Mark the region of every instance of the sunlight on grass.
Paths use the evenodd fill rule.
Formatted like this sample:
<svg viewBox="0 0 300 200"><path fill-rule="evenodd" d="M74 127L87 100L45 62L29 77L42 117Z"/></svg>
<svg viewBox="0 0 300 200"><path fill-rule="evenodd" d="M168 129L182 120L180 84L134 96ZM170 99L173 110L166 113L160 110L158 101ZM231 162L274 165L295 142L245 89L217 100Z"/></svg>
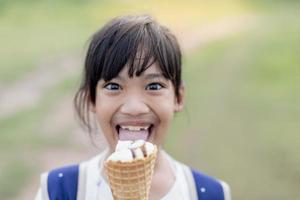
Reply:
<svg viewBox="0 0 300 200"><path fill-rule="evenodd" d="M38 163L31 165L32 160L28 160L27 158L33 159L39 155L39 151L44 150L50 147L52 148L59 147L66 147L73 144L68 143L70 136L65 130L61 130L60 137L51 136L59 133L46 134L41 127L42 123L49 112L55 108L55 104L65 95L74 89L74 81L79 77L75 76L70 78L70 80L64 80L56 85L51 89L48 92L43 98L39 104L32 108L27 109L17 113L11 117L2 119L0 121L1 132L0 137L0 156L5 159L6 163L1 163L0 168L0 185L1 183L0 195L1 199L11 197L17 194L23 188L25 183L30 180L31 174L34 170L40 167ZM18 156L18 159L12 159Z"/></svg>
<svg viewBox="0 0 300 200"><path fill-rule="evenodd" d="M33 172L35 167L34 167L33 163L28 162L28 160L22 159L19 158L15 160L11 158L10 162L5 163L5 166L1 169L0 178L0 198L3 199L9 198L15 196L19 190L19 189L24 187L27 183L29 179L29 178Z"/></svg>
<svg viewBox="0 0 300 200"><path fill-rule="evenodd" d="M242 13L247 10L242 3L238 3L234 1L224 2L218 4L198 1L192 1L189 3L182 3L182 1L157 1L153 2L143 1L105 1L101 2L93 1L85 3L74 3L54 1L53 3L47 1L43 1L38 3L25 3L19 2L7 7L0 17L0 42L4 48L0 49L1 60L0 61L0 77L2 82L9 82L20 79L23 75L35 69L41 62L67 52L71 53L83 48L91 34L98 29L103 23L111 18L119 15L134 14L152 14L160 21L175 30L190 29L196 26L219 19L226 15L230 15L234 16Z"/></svg>
<svg viewBox="0 0 300 200"><path fill-rule="evenodd" d="M300 61L297 54L299 46L295 45L299 39L300 28L296 22L298 18L290 13L281 12L282 16L275 12L267 16L263 17L259 25L254 29L239 35L209 44L193 54L186 58L186 64L185 68L188 93L187 106L190 117L190 122L180 134L176 133L178 143L190 147L185 149L178 149L176 144L171 141L168 145L171 149L180 159L209 173L214 174L228 181L233 191L233 199L269 199L275 196L284 199L292 199L299 195L297 188L299 184L299 169L300 163L298 158L300 141L298 134L299 130L300 110L299 104L300 100L299 89L299 72L298 68ZM244 177L245 181L234 177ZM251 191L246 190L251 186ZM260 182L256 181L259 176Z"/></svg>
<svg viewBox="0 0 300 200"><path fill-rule="evenodd" d="M234 199L295 199L300 195L298 189L300 177L299 145L300 93L299 71L300 31L298 7L294 4L284 3L265 4L258 1L195 1L182 2L178 0L172 1L106 1L45 1L37 2L33 1L2 3L5 7L0 9L0 41L2 45L0 52L0 83L9 84L20 79L45 61L72 54L76 55L84 48L89 36L110 18L118 15L148 13L153 15L161 22L179 33L203 26L221 20L255 12L258 16L258 27L207 43L184 58L183 74L187 89L186 111L176 114L166 142L166 148L176 158L185 163L226 181L230 184ZM66 95L73 96L79 84L79 73L62 81L46 91L40 103L34 107L28 108L9 117L0 120L0 155L5 161L0 164L0 198L3 199L15 196L30 179L34 170L40 167L38 162L35 166L28 163L27 155L37 156L40 150L44 150L50 147L60 147L72 145L68 143L70 135L67 128L56 134L49 135L41 133L41 125L50 113L55 112L59 103Z"/></svg>

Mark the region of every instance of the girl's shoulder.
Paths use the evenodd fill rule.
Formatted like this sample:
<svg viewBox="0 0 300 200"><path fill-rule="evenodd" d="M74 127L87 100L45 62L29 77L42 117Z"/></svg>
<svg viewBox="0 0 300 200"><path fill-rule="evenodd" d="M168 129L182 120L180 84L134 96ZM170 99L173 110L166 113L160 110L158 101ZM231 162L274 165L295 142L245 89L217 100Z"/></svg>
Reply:
<svg viewBox="0 0 300 200"><path fill-rule="evenodd" d="M194 180L195 187L197 191L198 199L202 199L221 200L230 200L231 198L230 189L227 183L219 179L215 178L197 170L191 168L191 172Z"/></svg>
<svg viewBox="0 0 300 200"><path fill-rule="evenodd" d="M195 188L194 195L192 196L197 196L198 199L215 200L230 200L231 198L230 188L228 184L225 182L221 180L202 172L184 164L177 161L175 161L176 164L178 168L181 168L187 181L190 188Z"/></svg>
<svg viewBox="0 0 300 200"><path fill-rule="evenodd" d="M97 156L87 161L83 162L79 164L66 166L52 170L42 175L41 185L44 195L49 195L50 199L60 199L60 197L64 199L65 197L69 199L84 199L85 195L85 191L84 191L87 179L87 174L96 169L102 156ZM200 171L194 169L186 165L174 160L176 165L183 173L187 181L190 188L194 190L194 199L219 200L230 200L231 198L230 189L227 183L223 181L208 175Z"/></svg>
<svg viewBox="0 0 300 200"><path fill-rule="evenodd" d="M42 173L40 183L41 183L40 190L41 199L66 199L64 198L71 199L84 199L85 191L84 191L86 183L88 171L95 170L100 159L102 155L98 155L89 160L82 162L78 164L68 165L50 170L50 171Z"/></svg>

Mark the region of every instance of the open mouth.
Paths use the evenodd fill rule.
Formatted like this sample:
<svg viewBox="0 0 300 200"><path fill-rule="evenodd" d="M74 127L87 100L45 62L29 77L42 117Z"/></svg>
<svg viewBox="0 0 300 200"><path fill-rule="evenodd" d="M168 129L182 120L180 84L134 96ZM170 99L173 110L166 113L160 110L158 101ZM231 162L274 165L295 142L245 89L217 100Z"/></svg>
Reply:
<svg viewBox="0 0 300 200"><path fill-rule="evenodd" d="M154 125L153 124L149 124L151 125L141 126L117 125L116 128L118 134L119 140L142 140L147 141L151 135L153 130Z"/></svg>

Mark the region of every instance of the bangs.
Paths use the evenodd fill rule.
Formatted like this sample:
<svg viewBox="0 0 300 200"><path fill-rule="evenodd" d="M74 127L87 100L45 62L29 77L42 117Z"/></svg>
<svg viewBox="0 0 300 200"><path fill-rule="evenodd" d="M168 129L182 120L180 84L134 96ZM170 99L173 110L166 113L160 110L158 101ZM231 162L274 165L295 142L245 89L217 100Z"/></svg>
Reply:
<svg viewBox="0 0 300 200"><path fill-rule="evenodd" d="M89 91L90 100L94 103L95 101L95 90L99 80L109 81L114 78L126 67L128 67L128 77L139 76L154 63L157 64L165 78L171 80L175 88L176 96L178 93L178 87L181 81L181 52L175 36L165 27L158 24L149 16L126 16L128 17L116 18L109 23L93 35L87 54L85 62L85 79L82 86L83 90Z"/></svg>
<svg viewBox="0 0 300 200"><path fill-rule="evenodd" d="M181 51L178 43L176 37L172 34L168 28L157 23L151 16L145 15L138 16L125 16L116 18L110 21L92 36L86 56L84 68L84 74L81 85L75 96L74 101L75 108L80 119L84 126L87 127L89 132L91 131L89 112L90 102L95 106L96 96L96 88L99 80L109 81L117 76L125 67L128 68L128 77L139 76L153 64L157 64L165 78L171 80L175 90L175 95L179 97L179 87L181 83Z"/></svg>
<svg viewBox="0 0 300 200"><path fill-rule="evenodd" d="M155 40L149 33L146 29L146 27L133 27L133 29L123 33L118 33L121 35L116 35L116 37L110 48L107 52L105 56L105 61L103 65L103 71L98 79L104 79L106 82L114 78L122 71L124 67L128 67L128 76L131 77L140 75L155 62L159 60L156 54L156 48L153 44L153 40ZM160 67L161 67L161 63L158 63ZM137 31L136 28L141 28Z"/></svg>

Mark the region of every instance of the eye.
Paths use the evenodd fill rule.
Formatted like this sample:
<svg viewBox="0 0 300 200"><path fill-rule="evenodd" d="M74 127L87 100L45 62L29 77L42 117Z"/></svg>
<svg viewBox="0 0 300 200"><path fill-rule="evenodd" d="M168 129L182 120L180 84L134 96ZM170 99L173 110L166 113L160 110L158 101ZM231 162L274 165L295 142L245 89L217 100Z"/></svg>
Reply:
<svg viewBox="0 0 300 200"><path fill-rule="evenodd" d="M116 91L117 90L121 90L121 86L119 84L115 83L107 83L104 87L105 89L110 90Z"/></svg>
<svg viewBox="0 0 300 200"><path fill-rule="evenodd" d="M159 90L163 88L163 85L159 83L151 83L146 86L146 90Z"/></svg>

